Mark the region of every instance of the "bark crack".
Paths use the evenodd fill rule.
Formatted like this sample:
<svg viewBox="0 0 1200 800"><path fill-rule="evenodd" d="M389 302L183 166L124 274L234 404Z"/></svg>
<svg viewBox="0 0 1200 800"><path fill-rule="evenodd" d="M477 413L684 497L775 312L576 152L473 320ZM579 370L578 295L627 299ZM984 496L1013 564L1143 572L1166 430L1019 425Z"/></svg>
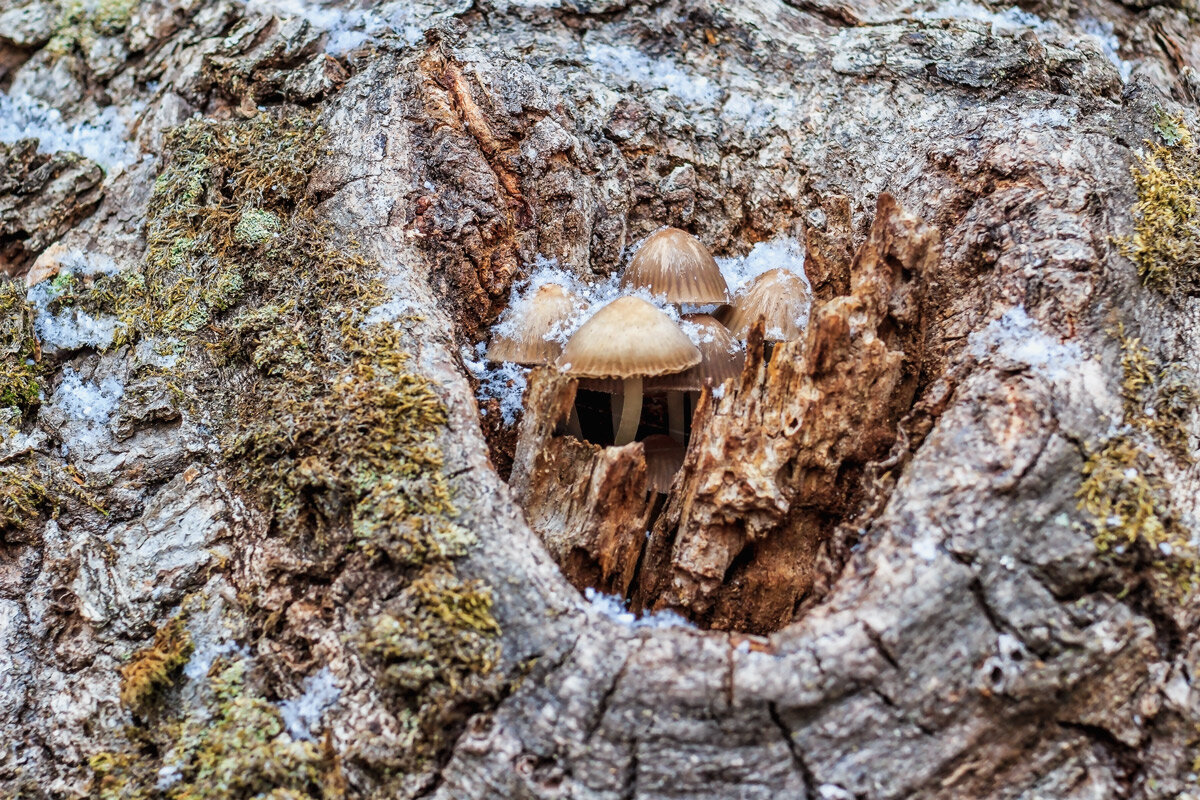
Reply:
<svg viewBox="0 0 1200 800"><path fill-rule="evenodd" d="M817 788L813 774L803 757L799 747L794 740L791 730L783 721L776 703L768 703L767 707L769 715L773 723L779 731L791 756L793 765L803 781L806 800L817 800Z"/></svg>

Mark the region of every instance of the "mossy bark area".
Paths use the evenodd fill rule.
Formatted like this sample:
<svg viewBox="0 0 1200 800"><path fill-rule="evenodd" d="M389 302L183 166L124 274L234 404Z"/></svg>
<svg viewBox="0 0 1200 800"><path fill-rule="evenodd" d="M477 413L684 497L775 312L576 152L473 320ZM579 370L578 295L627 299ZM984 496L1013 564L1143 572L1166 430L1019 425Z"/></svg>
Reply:
<svg viewBox="0 0 1200 800"><path fill-rule="evenodd" d="M1175 6L1028 5L1023 13L871 3L457 4L393 18L401 31L334 58L319 27L330 19L247 18L240 3L71 5L33 1L0 15L0 64L15 93L59 102L67 124L96 119L105 102L136 112L135 142L155 158L110 169L25 148L0 187L1 251L14 275L56 240L83 258L63 265L44 309L12 282L3 287L0 486L0 728L0 793L32 797L1039 797L1187 797L1196 753L1195 499L1193 378L1198 373L1193 280L1197 24ZM782 236L805 241L809 275L831 319L839 297L879 304L870 331L848 312L851 351L894 336L906 301L853 285L852 257L868 239L883 191L943 242L924 274L922 341L905 344L907 399L877 421L887 435L846 463L803 453L855 508L820 508L808 590L775 605L793 609L770 636L631 624L578 597L492 467L460 349L475 346L539 256L586 278L611 274L626 246L664 223L694 230L721 256ZM111 343L47 345L36 319L86 320L117 321ZM819 494L786 470L764 475L791 504L759 545L778 543ZM1132 75L1104 54L1109 22ZM840 409L841 446L863 432ZM712 526L679 524L699 547ZM854 380L847 396L877 396Z"/></svg>

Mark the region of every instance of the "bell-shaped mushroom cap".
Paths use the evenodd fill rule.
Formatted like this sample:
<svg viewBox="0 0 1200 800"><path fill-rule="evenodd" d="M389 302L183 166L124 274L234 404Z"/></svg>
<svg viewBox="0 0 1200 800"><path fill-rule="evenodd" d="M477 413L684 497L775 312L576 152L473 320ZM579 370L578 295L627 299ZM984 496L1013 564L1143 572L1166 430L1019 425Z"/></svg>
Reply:
<svg viewBox="0 0 1200 800"><path fill-rule="evenodd" d="M755 322L761 317L765 319L765 340L777 342L795 340L802 335L810 313L812 298L811 289L802 277L785 268L777 268L760 274L744 292L736 297L726 323L733 336L744 341Z"/></svg>
<svg viewBox="0 0 1200 800"><path fill-rule="evenodd" d="M709 250L695 237L685 231L675 228L665 228L651 235L633 257L621 280L621 289L646 288L654 295L665 295L667 302L677 304L689 303L698 304L725 303L729 301L728 285Z"/></svg>
<svg viewBox="0 0 1200 800"><path fill-rule="evenodd" d="M567 343L556 362L560 369L574 377L589 378L626 378L654 376L682 371L699 363L701 359L700 351L666 313L641 298L621 297L600 309L576 331Z"/></svg>
<svg viewBox="0 0 1200 800"><path fill-rule="evenodd" d="M647 482L649 490L661 493L667 493L676 475L682 467L686 453L686 447L669 436L656 434L647 437L643 442L647 472Z"/></svg>
<svg viewBox="0 0 1200 800"><path fill-rule="evenodd" d="M562 345L557 341L547 338L555 326L586 307L577 295L558 284L548 283L510 309L509 318L498 327L497 332L487 350L487 358L494 362L512 362L524 365L539 365L552 363L562 350Z"/></svg>
<svg viewBox="0 0 1200 800"><path fill-rule="evenodd" d="M682 317L682 325L686 331L689 325L694 325L696 334L692 336L693 341L697 341L702 360L699 364L682 372L653 379L646 384L646 391L694 391L702 389L706 385L719 386L728 378L740 376L745 360L745 348L719 321L707 314L687 314Z"/></svg>

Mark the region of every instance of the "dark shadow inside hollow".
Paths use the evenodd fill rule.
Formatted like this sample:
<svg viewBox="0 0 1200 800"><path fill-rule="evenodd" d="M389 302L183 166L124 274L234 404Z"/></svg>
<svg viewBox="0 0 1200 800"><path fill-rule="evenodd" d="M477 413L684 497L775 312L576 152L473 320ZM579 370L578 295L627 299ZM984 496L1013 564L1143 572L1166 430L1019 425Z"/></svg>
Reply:
<svg viewBox="0 0 1200 800"><path fill-rule="evenodd" d="M576 394L575 408L578 415L583 441L606 447L612 446L614 442L614 406L619 409L620 399L608 393L580 388ZM661 393L644 397L636 440L640 441L648 436L668 433L668 417L666 399Z"/></svg>

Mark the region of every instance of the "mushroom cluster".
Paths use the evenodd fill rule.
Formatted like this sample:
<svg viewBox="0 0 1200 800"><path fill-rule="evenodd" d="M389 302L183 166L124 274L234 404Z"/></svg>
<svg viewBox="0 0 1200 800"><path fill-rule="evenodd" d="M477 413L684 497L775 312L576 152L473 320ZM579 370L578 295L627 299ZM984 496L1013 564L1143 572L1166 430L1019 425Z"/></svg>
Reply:
<svg viewBox="0 0 1200 800"><path fill-rule="evenodd" d="M533 366L553 364L562 372L580 381L580 389L609 394L614 446L621 446L637 440L643 425L643 397L660 397L666 408L666 425L652 426L643 437L652 491L666 492L681 465L689 427L688 409L705 387L716 387L741 373L745 360L744 342L754 324L763 318L768 343L799 338L812 297L806 280L784 267L764 272L733 298L724 274L704 243L678 228L664 228L647 237L618 281L622 295L592 311L580 296L559 283L545 283L513 306L505 322L498 328L487 351L488 360ZM578 407L573 409L566 433L582 438ZM572 323L590 313L566 339Z"/></svg>

